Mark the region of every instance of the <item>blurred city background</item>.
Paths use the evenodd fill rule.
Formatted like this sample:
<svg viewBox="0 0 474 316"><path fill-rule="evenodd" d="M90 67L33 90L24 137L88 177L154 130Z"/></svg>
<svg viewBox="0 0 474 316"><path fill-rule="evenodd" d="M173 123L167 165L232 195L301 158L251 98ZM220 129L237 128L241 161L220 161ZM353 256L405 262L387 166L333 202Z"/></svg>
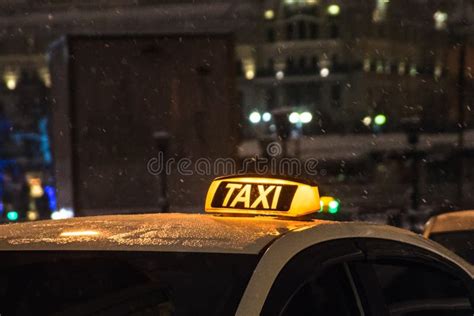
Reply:
<svg viewBox="0 0 474 316"><path fill-rule="evenodd" d="M78 1L71 0L39 1L0 1L0 72L0 212L3 221L32 220L116 212L201 211L209 181L215 175L152 175L147 168L147 161L162 151L169 158L230 158L240 161L250 157L265 157L268 143L279 142L284 150L279 158L290 157L304 161L310 158L318 160L318 175L306 175L315 179L323 192L336 198L340 204L340 212L324 216L375 220L417 229L430 214L474 207L474 132L473 128L474 84L474 2L469 0L319 0L239 1L235 0L195 1L114 0Z"/></svg>

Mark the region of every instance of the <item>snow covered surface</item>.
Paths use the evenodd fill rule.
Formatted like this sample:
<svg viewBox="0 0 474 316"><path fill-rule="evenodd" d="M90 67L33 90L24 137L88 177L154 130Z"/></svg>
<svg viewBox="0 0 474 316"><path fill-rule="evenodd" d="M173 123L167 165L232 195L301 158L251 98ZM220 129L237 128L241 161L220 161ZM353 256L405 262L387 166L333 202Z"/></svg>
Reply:
<svg viewBox="0 0 474 316"><path fill-rule="evenodd" d="M454 232L452 231L465 231L474 230L474 210L465 210L467 211L452 212L439 215L431 219L427 225L428 227L429 233Z"/></svg>
<svg viewBox="0 0 474 316"><path fill-rule="evenodd" d="M173 213L169 214L117 215L77 218L54 221L44 221L2 225L0 229L0 250L113 250L136 251L177 251L200 252L225 252L254 254L259 252L274 239L292 229L302 229L306 227L318 225L324 221L291 221L260 217L256 218L236 218L222 217L200 214L182 214Z"/></svg>
<svg viewBox="0 0 474 316"><path fill-rule="evenodd" d="M407 140L407 135L403 133L390 133L386 134L358 134L340 135L334 134L314 136L303 136L300 140L300 153L299 157L303 159L314 158L331 160L346 159L352 159L364 157L374 151L401 151L410 149L411 147ZM419 150L434 151L440 147L442 152L446 152L446 148L451 149L453 145L457 143L457 139L458 135L454 133L442 133L436 134L420 133L418 148ZM249 140L240 144L238 148L238 154L240 158L248 157L252 157L263 154L258 140ZM465 132L465 148L474 148L474 130L470 129ZM295 155L296 143L294 139L288 142L288 151L290 155Z"/></svg>

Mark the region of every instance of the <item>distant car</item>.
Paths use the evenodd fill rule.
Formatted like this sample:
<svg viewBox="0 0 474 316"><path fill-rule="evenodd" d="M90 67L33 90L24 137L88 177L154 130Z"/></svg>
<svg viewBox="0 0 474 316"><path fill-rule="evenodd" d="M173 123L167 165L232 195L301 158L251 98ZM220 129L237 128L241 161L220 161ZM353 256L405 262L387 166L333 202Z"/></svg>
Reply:
<svg viewBox="0 0 474 316"><path fill-rule="evenodd" d="M474 210L452 212L434 216L427 222L423 235L427 238L431 239L441 244L454 252L472 264L474 264Z"/></svg>
<svg viewBox="0 0 474 316"><path fill-rule="evenodd" d="M0 225L0 314L5 315L264 315L472 315L474 268L440 245L410 232L392 227L363 223L349 223L308 219L309 210L320 203L317 188L311 185L288 180L248 177L220 178L212 184L206 200L206 214L172 214L117 215L77 218L65 220Z"/></svg>

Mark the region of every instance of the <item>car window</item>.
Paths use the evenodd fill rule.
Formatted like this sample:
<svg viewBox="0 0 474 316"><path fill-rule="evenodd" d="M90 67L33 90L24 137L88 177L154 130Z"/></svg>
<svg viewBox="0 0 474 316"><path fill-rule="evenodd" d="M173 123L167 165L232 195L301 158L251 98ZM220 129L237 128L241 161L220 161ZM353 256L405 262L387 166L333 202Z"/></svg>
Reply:
<svg viewBox="0 0 474 316"><path fill-rule="evenodd" d="M178 315L229 315L234 313L256 262L256 257L245 255L163 253L77 252L10 252L1 254L0 267L0 315Z"/></svg>
<svg viewBox="0 0 474 316"><path fill-rule="evenodd" d="M320 275L315 277L302 285L291 298L281 314L286 316L295 315L359 315L354 294L350 281L342 265L338 265L324 271Z"/></svg>
<svg viewBox="0 0 474 316"><path fill-rule="evenodd" d="M429 238L441 244L457 254L472 264L474 264L474 231L460 231L439 233L431 234Z"/></svg>
<svg viewBox="0 0 474 316"><path fill-rule="evenodd" d="M386 305L391 315L419 316L424 315L473 315L473 310L469 299L470 295L465 285L462 280L446 272L424 264L393 261L388 260L381 262L365 263L372 269Z"/></svg>
<svg viewBox="0 0 474 316"><path fill-rule="evenodd" d="M358 296L348 267L344 262L348 260L361 258L362 254L359 249L355 248L353 243L345 240L338 240L312 246L304 250L292 258L280 272L274 281L261 312L262 315L359 315L361 310Z"/></svg>

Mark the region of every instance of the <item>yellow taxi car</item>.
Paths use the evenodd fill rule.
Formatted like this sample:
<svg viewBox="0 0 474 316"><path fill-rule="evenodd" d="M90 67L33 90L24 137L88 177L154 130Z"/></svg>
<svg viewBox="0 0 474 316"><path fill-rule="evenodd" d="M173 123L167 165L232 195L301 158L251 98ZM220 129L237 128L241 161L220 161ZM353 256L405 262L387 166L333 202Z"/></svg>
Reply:
<svg viewBox="0 0 474 316"><path fill-rule="evenodd" d="M0 227L0 315L269 315L472 315L474 299L474 269L462 259L434 242L398 228L365 223L335 222L310 218L320 207L318 188L314 183L297 179L247 176L217 178L211 185L206 200L206 214L156 214L100 216L4 225Z"/></svg>
<svg viewBox="0 0 474 316"><path fill-rule="evenodd" d="M431 217L426 224L423 234L427 238L434 240L459 255L472 264L474 264L474 210L466 210L464 211L450 212Z"/></svg>

